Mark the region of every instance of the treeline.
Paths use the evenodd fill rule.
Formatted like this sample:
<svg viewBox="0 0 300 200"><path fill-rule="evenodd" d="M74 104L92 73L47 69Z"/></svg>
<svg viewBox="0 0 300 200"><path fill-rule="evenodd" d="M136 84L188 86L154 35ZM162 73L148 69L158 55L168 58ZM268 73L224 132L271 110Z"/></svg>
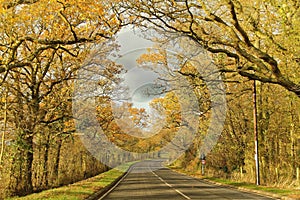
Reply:
<svg viewBox="0 0 300 200"><path fill-rule="evenodd" d="M2 198L9 196L21 196L26 194L73 183L77 181L91 177L108 170L108 167L101 163L92 155L86 150L78 136L58 136L47 143L41 140L34 145L33 150L34 157L33 161L33 165L31 169L32 177L32 191L30 192L24 189L24 179L25 173L29 173L25 169L24 165L25 159L17 156L21 147L17 147L12 144L6 145L5 150L5 154L3 158L1 170L1 177L0 192Z"/></svg>
<svg viewBox="0 0 300 200"><path fill-rule="evenodd" d="M1 119L1 148L1 159L0 178L1 178L0 191L1 197L8 196L16 196L25 195L34 192L67 184L93 176L107 170L107 166L101 163L85 149L80 139L80 133L76 133L71 112L72 105L70 89L67 84L62 84L60 88L56 88L52 95L40 102L38 107L38 111L33 111L31 96L25 96L23 92L25 88L19 81L19 85L12 80L13 85L8 85L8 81L2 92L1 110L4 114ZM16 86L24 89L22 90L17 90Z"/></svg>
<svg viewBox="0 0 300 200"><path fill-rule="evenodd" d="M1 134L0 167L0 189L1 197L5 196L24 195L37 191L66 184L89 177L107 170L106 166L97 161L82 145L74 126L74 117L72 113L72 102L73 84L79 68L83 65L84 61L93 49L112 36L119 28L119 22L111 13L109 5L105 5L100 2L88 1L49 1L39 0L37 1L0 1L0 96L0 128ZM109 52L103 48L101 53L105 54Z"/></svg>
<svg viewBox="0 0 300 200"><path fill-rule="evenodd" d="M300 182L299 172L300 162L300 102L297 96L286 91L279 87L272 85L257 82L257 105L259 154L260 172L261 184L273 186L299 186ZM227 89L230 93L227 97L227 106L228 110L224 129L216 145L206 157L206 173L205 175L255 183L256 181L255 152L254 146L253 113L253 92L252 87L253 81L242 80L246 81L243 85L239 84L230 84ZM201 161L198 154L191 155L188 151L181 161L176 161L184 168L189 171L200 172L201 168ZM196 144L195 147L190 148L197 152Z"/></svg>

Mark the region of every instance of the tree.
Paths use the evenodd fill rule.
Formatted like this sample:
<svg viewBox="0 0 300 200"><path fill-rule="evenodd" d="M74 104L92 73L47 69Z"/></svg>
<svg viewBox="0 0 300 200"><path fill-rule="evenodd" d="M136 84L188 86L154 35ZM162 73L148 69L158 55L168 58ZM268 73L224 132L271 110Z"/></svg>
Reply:
<svg viewBox="0 0 300 200"><path fill-rule="evenodd" d="M0 85L7 88L8 94L12 100L9 112L11 123L15 127L12 136L16 148L11 167L11 180L8 189L12 195L23 195L31 193L33 189L32 177L34 154L34 141L37 135L43 132L45 124L50 125L66 117L66 116L56 113L53 115L52 110L47 110L50 106L44 106L51 102L51 98L54 92L66 85L64 83L74 79L76 72L87 55L94 46L103 42L112 35L120 28L119 22L110 10L108 5L102 2L86 1L58 1L54 0L48 1L44 0L20 1L0 1L0 24L1 28L0 35L1 40L0 45ZM19 173L15 172L17 168Z"/></svg>
<svg viewBox="0 0 300 200"><path fill-rule="evenodd" d="M235 0L207 1L202 0L198 1L170 1L157 0L149 1L133 1L129 0L120 4L121 9L120 16L126 10L126 15L132 16L132 23L143 28L152 28L158 31L163 35L166 34L170 36L174 35L187 36L198 43L210 52L226 58L226 61L219 65L221 71L229 73L237 73L247 78L280 85L300 97L300 91L299 76L300 72L299 57L299 19L300 11L298 2L292 0L284 1L265 1L257 0L253 1Z"/></svg>

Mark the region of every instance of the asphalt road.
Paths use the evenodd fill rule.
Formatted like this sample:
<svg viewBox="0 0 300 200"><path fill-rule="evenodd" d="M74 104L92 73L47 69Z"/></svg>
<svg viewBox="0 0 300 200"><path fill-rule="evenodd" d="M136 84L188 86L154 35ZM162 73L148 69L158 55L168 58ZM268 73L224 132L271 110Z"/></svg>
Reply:
<svg viewBox="0 0 300 200"><path fill-rule="evenodd" d="M168 199L175 200L198 199L212 199L217 200L232 199L236 199L240 200L245 199L252 199L269 200L273 198L258 195L240 191L226 187L223 187L180 174L166 168L161 168L162 164L162 160L149 160L137 163L131 167L130 172L113 188L100 198L101 199L129 200L133 199L144 200L152 200L150 199L161 200Z"/></svg>

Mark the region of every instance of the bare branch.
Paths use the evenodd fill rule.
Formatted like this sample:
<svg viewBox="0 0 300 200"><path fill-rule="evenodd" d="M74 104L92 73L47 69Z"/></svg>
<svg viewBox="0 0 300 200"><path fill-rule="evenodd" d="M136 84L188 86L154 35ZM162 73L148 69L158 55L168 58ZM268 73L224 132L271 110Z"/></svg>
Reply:
<svg viewBox="0 0 300 200"><path fill-rule="evenodd" d="M37 2L40 0L11 0L11 2L5 2L3 6L5 9L9 9L16 6L24 4L32 4Z"/></svg>

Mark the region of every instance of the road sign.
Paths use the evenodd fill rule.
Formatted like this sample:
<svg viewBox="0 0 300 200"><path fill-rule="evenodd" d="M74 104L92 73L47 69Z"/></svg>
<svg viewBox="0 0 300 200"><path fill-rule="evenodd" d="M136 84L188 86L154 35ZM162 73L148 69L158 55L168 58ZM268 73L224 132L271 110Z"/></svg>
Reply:
<svg viewBox="0 0 300 200"><path fill-rule="evenodd" d="M206 164L206 160L203 160L201 161L204 166Z"/></svg>
<svg viewBox="0 0 300 200"><path fill-rule="evenodd" d="M200 156L201 161L202 160L206 160L206 157L204 153L203 152Z"/></svg>

